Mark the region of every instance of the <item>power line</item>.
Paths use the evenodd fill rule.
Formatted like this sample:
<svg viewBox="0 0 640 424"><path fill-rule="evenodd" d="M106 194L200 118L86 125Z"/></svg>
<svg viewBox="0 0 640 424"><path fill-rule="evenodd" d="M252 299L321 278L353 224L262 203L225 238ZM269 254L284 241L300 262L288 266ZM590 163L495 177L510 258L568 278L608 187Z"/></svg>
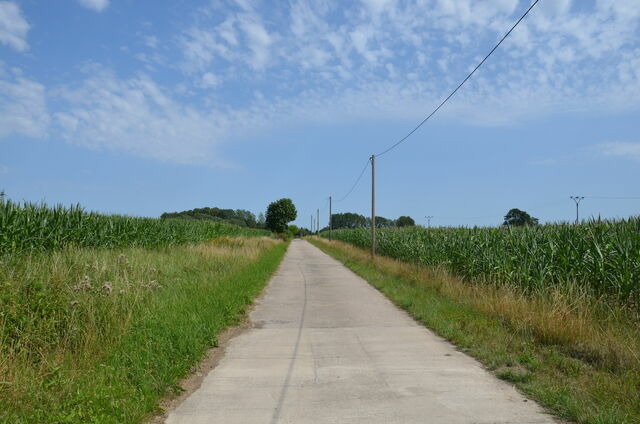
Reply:
<svg viewBox="0 0 640 424"><path fill-rule="evenodd" d="M336 202L340 202L344 200L351 194L358 184L362 178L370 162L370 159L367 159L365 165L360 174L351 188L343 197L337 200L336 201Z"/></svg>
<svg viewBox="0 0 640 424"><path fill-rule="evenodd" d="M600 196L585 196L586 198L591 199L596 199L615 200L640 200L640 197L618 197Z"/></svg>
<svg viewBox="0 0 640 424"><path fill-rule="evenodd" d="M540 0L535 0L534 2L503 37L500 40L493 48L482 60L452 92L422 121L406 135L390 147L375 156L381 156L392 150L406 140L443 107L446 102L455 95L458 90L465 84L493 53L519 24L529 13Z"/></svg>

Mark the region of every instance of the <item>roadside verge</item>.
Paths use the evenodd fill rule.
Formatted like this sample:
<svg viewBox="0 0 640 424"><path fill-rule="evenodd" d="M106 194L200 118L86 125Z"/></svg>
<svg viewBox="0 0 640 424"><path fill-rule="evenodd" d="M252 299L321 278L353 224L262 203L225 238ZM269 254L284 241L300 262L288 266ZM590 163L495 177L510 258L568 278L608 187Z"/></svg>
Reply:
<svg viewBox="0 0 640 424"><path fill-rule="evenodd" d="M615 343L611 346L601 346L603 353L601 357L584 355L585 350L572 339L562 340L546 339L532 317L530 323L516 317L528 317L538 312L537 323L553 326L568 326L573 323L570 311L565 314L565 321L548 307L553 304L539 304L512 290L464 281L441 270L425 268L384 257L377 257L374 261L368 252L344 243L312 238L310 242L345 265L366 280L420 322L456 345L464 352L478 359L497 376L514 384L528 396L536 400L559 417L581 423L595 424L640 422L640 368L633 350L626 350L637 342L638 328L629 323L622 323L614 330L619 333L607 338L594 337L588 342ZM595 334L597 324L583 320L583 325L592 325ZM618 350L618 360L608 360L614 356Z"/></svg>
<svg viewBox="0 0 640 424"><path fill-rule="evenodd" d="M69 423L138 423L157 411L161 399L182 392L178 384L201 361L207 349L218 344L220 335L228 328L241 322L248 306L262 290L282 260L288 244L268 238L223 238L190 246L180 246L155 249L132 248L122 249L72 249L12 259L0 264L1 287L5 302L0 329L0 421L15 424L42 422Z"/></svg>

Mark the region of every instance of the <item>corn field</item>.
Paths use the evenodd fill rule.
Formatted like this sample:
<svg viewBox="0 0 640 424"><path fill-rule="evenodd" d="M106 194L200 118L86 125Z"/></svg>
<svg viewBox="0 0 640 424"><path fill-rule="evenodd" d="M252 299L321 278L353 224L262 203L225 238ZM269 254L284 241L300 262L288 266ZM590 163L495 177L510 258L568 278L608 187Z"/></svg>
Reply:
<svg viewBox="0 0 640 424"><path fill-rule="evenodd" d="M0 201L0 254L55 250L68 246L87 247L153 247L168 246L203 241L223 236L252 235L256 236L269 235L267 231L243 228L220 222L177 220L166 220L109 215L85 212L80 206L68 207L59 206L49 207L43 204L21 204L10 201Z"/></svg>
<svg viewBox="0 0 640 424"><path fill-rule="evenodd" d="M559 224L526 227L476 228L416 228L380 229L377 233L377 252L396 259L428 266L442 266L457 274L477 281L516 285L530 291L547 290L576 284L593 295L610 297L637 308L640 300L640 218L612 221L593 221L577 225ZM364 248L371 248L370 229L333 230L333 238Z"/></svg>

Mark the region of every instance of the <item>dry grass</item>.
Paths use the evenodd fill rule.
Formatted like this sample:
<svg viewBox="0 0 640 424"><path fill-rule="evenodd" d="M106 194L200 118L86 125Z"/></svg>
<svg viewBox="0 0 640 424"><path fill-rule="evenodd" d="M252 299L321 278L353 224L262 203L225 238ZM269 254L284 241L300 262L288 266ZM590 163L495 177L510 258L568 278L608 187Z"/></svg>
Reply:
<svg viewBox="0 0 640 424"><path fill-rule="evenodd" d="M578 286L562 291L551 290L545 295L529 295L515 287L501 285L477 284L455 276L443 269L424 267L377 255L374 262L369 252L346 243L317 238L313 242L336 247L355 260L373 265L382 272L394 275L435 290L442 294L483 312L499 318L515 331L534 336L540 343L559 346L567 353L603 368L620 371L635 370L640 371L640 327L626 311L594 298Z"/></svg>
<svg viewBox="0 0 640 424"><path fill-rule="evenodd" d="M209 242L195 245L189 248L192 250L207 256L222 258L233 258L254 259L260 256L264 250L282 242L279 240L269 237L237 238L239 237L220 237Z"/></svg>

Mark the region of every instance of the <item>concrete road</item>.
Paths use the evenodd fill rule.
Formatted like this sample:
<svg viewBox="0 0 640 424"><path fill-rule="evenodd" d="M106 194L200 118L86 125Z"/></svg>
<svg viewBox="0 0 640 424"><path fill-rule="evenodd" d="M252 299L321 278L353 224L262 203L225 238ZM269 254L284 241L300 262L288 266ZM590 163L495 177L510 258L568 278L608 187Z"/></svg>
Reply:
<svg viewBox="0 0 640 424"><path fill-rule="evenodd" d="M223 359L205 378L201 387L169 414L166 424L195 424L356 423L371 424L448 423L556 423L532 401L528 401L508 384L493 377L477 362L418 324L358 276L307 242L297 240L292 243L280 268L251 316L253 327L230 341Z"/></svg>

